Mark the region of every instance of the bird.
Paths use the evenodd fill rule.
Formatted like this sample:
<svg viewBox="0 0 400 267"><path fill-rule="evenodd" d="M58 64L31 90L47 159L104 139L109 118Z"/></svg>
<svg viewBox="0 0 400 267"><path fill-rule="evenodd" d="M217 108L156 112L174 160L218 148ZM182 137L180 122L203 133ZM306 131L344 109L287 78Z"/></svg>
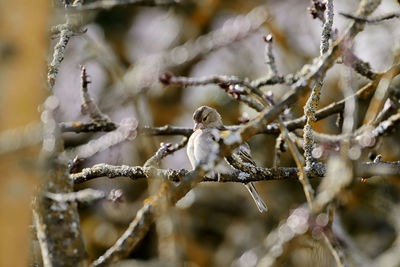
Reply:
<svg viewBox="0 0 400 267"><path fill-rule="evenodd" d="M193 119L194 123L193 132L188 141L187 151L187 155L193 169L202 161L206 161L211 153L215 152L218 147L218 142L223 132L228 130L223 124L221 116L215 109L208 106L200 106L193 114ZM255 167L256 163L252 159L250 153L250 149L247 143L244 143L233 151L230 156L226 157L215 166L214 167L214 171L223 174L232 173L238 170L238 165L245 165ZM245 185L257 206L258 210L262 213L267 211L268 209L262 198L257 191L253 183L251 182L245 184Z"/></svg>

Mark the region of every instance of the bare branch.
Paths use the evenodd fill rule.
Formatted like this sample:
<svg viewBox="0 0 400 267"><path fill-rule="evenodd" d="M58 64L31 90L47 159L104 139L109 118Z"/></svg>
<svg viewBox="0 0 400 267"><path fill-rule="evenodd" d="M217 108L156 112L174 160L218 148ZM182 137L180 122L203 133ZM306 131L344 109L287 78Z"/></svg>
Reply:
<svg viewBox="0 0 400 267"><path fill-rule="evenodd" d="M278 76L278 73L277 68L275 63L275 59L273 55L272 50L273 36L270 34L266 36L264 36L263 40L264 40L266 44L265 51L265 59L267 66L267 72L271 77Z"/></svg>
<svg viewBox="0 0 400 267"><path fill-rule="evenodd" d="M324 54L328 51L329 47L329 41L331 40L331 36L333 21L334 12L333 7L333 0L328 0L323 4L325 4L324 19L324 23L322 32L321 37L320 51L320 55Z"/></svg>
<svg viewBox="0 0 400 267"><path fill-rule="evenodd" d="M76 185L90 180L102 177L114 178L119 177L127 177L133 180L147 178L152 168L139 166L125 166L127 165L116 166L105 164L97 164L90 168L84 168L80 173L69 174ZM267 168L255 167L248 176L244 177L243 175L239 177L240 172L236 172L229 174L225 174L209 176L209 175L203 177L203 182L231 182L244 183L261 181L276 180L298 179L298 169L293 167L283 167ZM375 176L399 176L400 172L399 168L400 162L369 162L356 165L354 174L358 177L369 178ZM184 176L188 175L191 171L183 169L167 169L157 169L161 176L172 182L178 182L182 180ZM308 171L307 174L310 178L324 177L326 166L320 163L318 167Z"/></svg>
<svg viewBox="0 0 400 267"><path fill-rule="evenodd" d="M369 107L364 119L364 124L372 123L382 108L385 102L389 95L390 89L390 84L395 77L400 74L400 64L396 64L383 74L373 98L370 103Z"/></svg>
<svg viewBox="0 0 400 267"><path fill-rule="evenodd" d="M356 22L365 23L377 23L394 18L398 18L400 17L400 13L391 13L383 15L373 18L366 18L360 17L345 13L341 12L339 12L339 14L349 19L355 20Z"/></svg>
<svg viewBox="0 0 400 267"><path fill-rule="evenodd" d="M59 31L60 33L59 40L54 48L53 57L53 58L48 68L48 72L47 76L48 86L49 90L52 91L60 66L61 63L64 58L64 54L65 50L70 38L73 34L73 32L70 27L71 26L67 23L65 24L59 25Z"/></svg>
<svg viewBox="0 0 400 267"><path fill-rule="evenodd" d="M144 167L149 167L154 166L152 167L157 167L159 166L162 159L168 155L172 154L177 151L183 148L187 144L188 140L188 138L184 137L181 142L177 143L178 144L173 145L170 143L161 143L160 146L159 150L155 153L155 155L150 158L145 162Z"/></svg>
<svg viewBox="0 0 400 267"><path fill-rule="evenodd" d="M60 193L44 192L45 197L57 202L71 202L88 203L100 200L106 198L106 194L102 191L89 188L75 192L67 193Z"/></svg>
<svg viewBox="0 0 400 267"><path fill-rule="evenodd" d="M83 66L81 66L81 97L82 101L81 110L82 114L89 114L89 115L93 121L98 122L103 122L108 123L110 122L110 118L106 115L101 112L97 105L91 97L88 92L88 84L91 83L88 79L88 76L86 72L86 68Z"/></svg>
<svg viewBox="0 0 400 267"><path fill-rule="evenodd" d="M92 121L94 122L83 123L85 122L63 122L59 123L59 125L61 132L72 132L76 133L91 132L99 132L103 131L106 132L113 131L119 127L116 123L112 122L106 122L104 121L98 122Z"/></svg>
<svg viewBox="0 0 400 267"><path fill-rule="evenodd" d="M94 2L85 4L78 6L69 6L67 7L67 11L71 12L75 11L98 10L105 9L109 9L120 6L127 5L153 6L160 5L158 6L167 5L171 5L179 3L179 0L102 0Z"/></svg>

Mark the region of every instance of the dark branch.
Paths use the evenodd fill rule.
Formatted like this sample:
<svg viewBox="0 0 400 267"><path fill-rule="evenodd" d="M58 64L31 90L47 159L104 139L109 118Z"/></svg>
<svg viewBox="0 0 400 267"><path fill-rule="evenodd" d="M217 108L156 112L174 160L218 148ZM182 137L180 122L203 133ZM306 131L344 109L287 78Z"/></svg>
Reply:
<svg viewBox="0 0 400 267"><path fill-rule="evenodd" d="M339 14L349 19L352 19L357 22L364 23L377 23L382 22L382 21L400 17L400 13L391 13L387 14L374 18L370 18L370 19L362 17L358 17L353 15L341 12L339 12Z"/></svg>

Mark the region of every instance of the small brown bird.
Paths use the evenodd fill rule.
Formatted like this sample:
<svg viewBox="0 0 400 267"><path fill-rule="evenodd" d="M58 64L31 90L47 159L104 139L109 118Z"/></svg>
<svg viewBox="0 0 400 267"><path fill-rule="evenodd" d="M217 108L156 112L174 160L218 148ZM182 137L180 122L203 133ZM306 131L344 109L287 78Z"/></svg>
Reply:
<svg viewBox="0 0 400 267"><path fill-rule="evenodd" d="M227 130L222 121L220 114L213 108L206 106L201 106L193 113L194 127L194 132L189 139L187 149L187 154L193 169L202 160L206 160L209 155L214 152L218 145L217 140L220 140L220 131ZM229 163L233 160L238 160L243 164L254 166L256 166L250 155L250 150L248 144L245 143L235 149L229 159L226 158L214 167L214 171L221 173L231 173L235 171L235 168ZM257 191L253 183L250 182L245 185L255 202L260 212L268 211L266 205Z"/></svg>

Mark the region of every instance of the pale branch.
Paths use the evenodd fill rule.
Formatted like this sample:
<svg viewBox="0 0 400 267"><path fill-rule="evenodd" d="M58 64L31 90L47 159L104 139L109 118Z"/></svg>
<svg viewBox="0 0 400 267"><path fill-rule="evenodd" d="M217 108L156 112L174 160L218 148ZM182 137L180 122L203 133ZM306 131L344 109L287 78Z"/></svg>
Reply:
<svg viewBox="0 0 400 267"><path fill-rule="evenodd" d="M357 164L355 167L355 173L356 173L358 177L367 178L373 177L376 176L391 176L399 178L400 176L400 161L390 162L378 161L380 162L369 162L361 164Z"/></svg>
<svg viewBox="0 0 400 267"><path fill-rule="evenodd" d="M371 68L369 63L364 61L354 54L354 52L350 49L345 46L341 48L344 49L342 56L343 63L347 66L353 68L356 72L372 81L375 81L381 78L382 73L375 72L372 68Z"/></svg>
<svg viewBox="0 0 400 267"><path fill-rule="evenodd" d="M99 108L90 95L89 96L88 87L89 83L92 83L88 80L88 76L86 72L86 68L83 66L81 66L81 100L82 98L81 113L84 115L89 114L90 118L95 122L99 122L110 123L111 121L109 117L101 112Z"/></svg>
<svg viewBox="0 0 400 267"><path fill-rule="evenodd" d="M60 37L60 32L62 31L63 27L64 24L60 24L62 25L58 25L52 26L49 33L50 33L52 37L50 38L55 39ZM70 36L79 36L84 34L87 32L87 28L77 28L71 27L71 29L69 30L73 31L72 35Z"/></svg>
<svg viewBox="0 0 400 267"><path fill-rule="evenodd" d="M33 224L35 228L36 235L40 248L42 259L43 266L53 266L49 249L47 241L46 225L43 223L36 209L32 209L32 216Z"/></svg>
<svg viewBox="0 0 400 267"><path fill-rule="evenodd" d="M385 103L381 111L380 110L372 124L374 127L384 120L385 120L390 116L397 110L396 105L396 104L392 99L388 98Z"/></svg>
<svg viewBox="0 0 400 267"><path fill-rule="evenodd" d="M0 132L0 155L12 152L17 150L22 149L40 144L42 140L42 125L38 122L33 122L24 126L12 129L8 129Z"/></svg>
<svg viewBox="0 0 400 267"><path fill-rule="evenodd" d="M160 164L162 159L166 157L168 155L172 154L177 151L184 147L187 143L189 138L185 137L184 137L181 142L177 143L173 145L170 143L162 143L161 142L160 147L156 153L150 158L145 162L144 167L158 167Z"/></svg>
<svg viewBox="0 0 400 267"><path fill-rule="evenodd" d="M306 123L303 129L304 135L304 155L306 163L306 167L309 169L315 160L312 155L312 151L314 147L315 142L313 133L313 129L316 122L315 114L319 104L320 97L322 85L322 81L318 81L313 88L309 98L304 108L304 113L306 117Z"/></svg>
<svg viewBox="0 0 400 267"><path fill-rule="evenodd" d="M64 58L64 54L65 50L70 38L73 35L73 31L71 30L71 26L67 23L58 26L59 34L59 39L55 47L54 46L53 58L51 62L48 67L48 73L47 75L48 87L51 92L53 88L56 80L56 77L59 71L60 65Z"/></svg>
<svg viewBox="0 0 400 267"><path fill-rule="evenodd" d="M219 86L230 94L239 96L248 94L244 90L240 90L240 86L246 87L252 91L263 86L268 85L278 84L286 83L290 85L297 81L290 75L286 78L280 76L274 75L269 75L268 78L262 78L258 80L251 81L235 76L219 75L215 75L195 78L191 77L178 77L169 72L160 75L159 80L165 85L174 84L184 86L200 86L213 84Z"/></svg>
<svg viewBox="0 0 400 267"><path fill-rule="evenodd" d="M117 166L102 163L89 168L84 168L81 172L70 174L71 179L77 184L83 183L95 179L103 177L111 178L122 177L126 177L134 180L147 178L154 168L150 167L134 166L129 166L125 165ZM239 171L230 174L212 175L207 175L202 178L202 182L228 182L243 183L273 180L279 180L298 179L298 168L292 167L283 167L267 168L255 167L248 177L242 178ZM354 174L358 177L367 178L375 176L400 176L400 162L386 162L381 161L377 162L367 162L356 165ZM178 182L182 180L184 176L188 175L191 171L184 169L157 169L163 177L172 182ZM307 175L312 178L324 177L326 168L325 164L319 163L319 166L307 171Z"/></svg>
<svg viewBox="0 0 400 267"><path fill-rule="evenodd" d="M109 117L103 113L101 111L93 99L90 95L88 91L88 86L90 82L84 66L81 66L81 98L82 102L81 107L81 112L83 115L88 114L92 120L88 123L76 122L63 122L59 123L59 125L61 132L73 132L77 133L86 132L98 132L103 131L108 132L117 129L119 125L111 121Z"/></svg>
<svg viewBox="0 0 400 267"><path fill-rule="evenodd" d="M395 12L378 16L379 17L371 18L366 18L353 15L341 12L339 12L339 14L349 19L351 19L357 22L364 23L377 23L382 22L382 21L400 17L400 13L395 13Z"/></svg>
<svg viewBox="0 0 400 267"><path fill-rule="evenodd" d="M320 52L320 56L324 54L328 51L329 47L329 41L331 40L331 36L333 21L334 11L333 4L333 0L328 0L325 2L324 21L323 28L321 36Z"/></svg>
<svg viewBox="0 0 400 267"><path fill-rule="evenodd" d="M378 124L376 128L372 130L372 132L373 136L378 137L386 134L391 132L395 127L400 125L400 112L397 113L392 115L387 119Z"/></svg>
<svg viewBox="0 0 400 267"><path fill-rule="evenodd" d="M292 85L293 84L298 80L298 77L296 75L290 74L285 75L287 76L273 75L267 75L266 77L262 77L252 81L251 84L254 87L259 88L264 86L280 84Z"/></svg>
<svg viewBox="0 0 400 267"><path fill-rule="evenodd" d="M263 37L263 39L266 44L265 49L265 53L264 58L265 56L265 62L267 66L267 72L271 77L278 76L278 73L276 65L275 60L272 49L273 49L272 42L273 44L273 35L269 34L269 35Z"/></svg>
<svg viewBox="0 0 400 267"><path fill-rule="evenodd" d="M336 144L339 145L346 139L350 140L352 142L356 142L360 143L360 147L369 147L373 146L376 142L376 138L392 133L400 124L400 112L392 115L385 120L381 122L374 128L370 126L362 126L356 130L351 133L334 135L328 134L324 134L316 132L313 133L314 137L317 142L334 145Z"/></svg>
<svg viewBox="0 0 400 267"><path fill-rule="evenodd" d="M115 7L127 5L153 6L162 6L175 4L179 3L179 0L102 0L94 2L85 4L78 6L67 6L66 9L68 11L80 11L95 10L99 10L106 9L107 10Z"/></svg>
<svg viewBox="0 0 400 267"><path fill-rule="evenodd" d="M153 212L155 199L146 202L142 208L138 211L134 220L130 224L123 234L119 238L115 244L111 247L101 256L95 260L92 264L92 266L108 266L112 263L117 261L127 256L131 250L145 235L148 231L150 226L154 220L154 216Z"/></svg>
<svg viewBox="0 0 400 267"><path fill-rule="evenodd" d="M281 155L285 150L284 144L285 145L283 138L281 133L276 139L275 149L273 165L274 168L279 167L281 163Z"/></svg>
<svg viewBox="0 0 400 267"><path fill-rule="evenodd" d="M81 172L72 174L70 175L76 185L87 181L101 177L115 178L118 177L127 177L133 180L146 178L150 175L151 167L131 166L121 165L123 166L116 166L105 164L97 164L90 168L84 168ZM220 177L216 174L212 176L208 175L203 177L203 182L218 182L218 178L220 182L234 182L245 183L266 180L274 180L297 179L297 168L264 168L256 167L251 176L244 179L240 179L240 172L235 172L231 174L221 174ZM175 182L180 182L184 177L193 171L182 169L175 170L171 169L166 170L164 169L158 169L159 172L170 181Z"/></svg>
<svg viewBox="0 0 400 267"><path fill-rule="evenodd" d="M199 86L208 85L212 84L217 85L226 92L233 98L237 100L241 101L245 103L250 107L258 111L263 110L263 105L258 101L248 96L248 92L246 92L246 88L250 89L250 91L254 91L257 88L253 87L245 78L244 80L238 77L234 76L217 75L205 77L195 78L181 77L177 77L170 73L167 72L159 76L159 80L165 85L171 85L171 84L183 86Z"/></svg>
<svg viewBox="0 0 400 267"><path fill-rule="evenodd" d="M105 199L107 195L104 191L92 189L91 188L87 188L82 190L74 192L66 193L61 193L43 192L44 196L54 201L59 202L70 202L89 203L103 199Z"/></svg>
<svg viewBox="0 0 400 267"><path fill-rule="evenodd" d="M383 106L386 100L389 96L390 90L390 85L392 81L396 76L400 74L400 65L397 61L393 66L382 75L375 93L370 103L364 119L364 124L371 124L382 109Z"/></svg>
<svg viewBox="0 0 400 267"><path fill-rule="evenodd" d="M137 123L136 119L132 118L125 118L119 123L119 127L115 130L107 133L94 140L90 141L89 143L78 146L71 149L67 150L60 154L59 160L63 162L67 162L71 159L77 157L81 159L90 157L99 152L125 141L131 141L135 139L137 135Z"/></svg>
<svg viewBox="0 0 400 267"><path fill-rule="evenodd" d="M191 128L178 126L164 125L166 126L159 127L155 127L145 126L143 127L138 129L139 134L148 135L152 135L156 136L163 135L180 135L188 137L193 133L193 129Z"/></svg>
<svg viewBox="0 0 400 267"><path fill-rule="evenodd" d="M323 82L323 76L321 79L316 81L315 85L313 87L310 95L304 108L304 114L306 117L306 123L303 129L304 135L304 156L306 164L306 168L310 168L315 160L312 155L312 151L315 143L313 133L313 129L316 122L315 114L317 110L319 104ZM333 11L333 0L328 0L325 4L324 2L325 7L323 23L323 27L321 36L320 51L320 56L322 57L328 51L329 47L329 42L331 38L333 19L334 14Z"/></svg>

